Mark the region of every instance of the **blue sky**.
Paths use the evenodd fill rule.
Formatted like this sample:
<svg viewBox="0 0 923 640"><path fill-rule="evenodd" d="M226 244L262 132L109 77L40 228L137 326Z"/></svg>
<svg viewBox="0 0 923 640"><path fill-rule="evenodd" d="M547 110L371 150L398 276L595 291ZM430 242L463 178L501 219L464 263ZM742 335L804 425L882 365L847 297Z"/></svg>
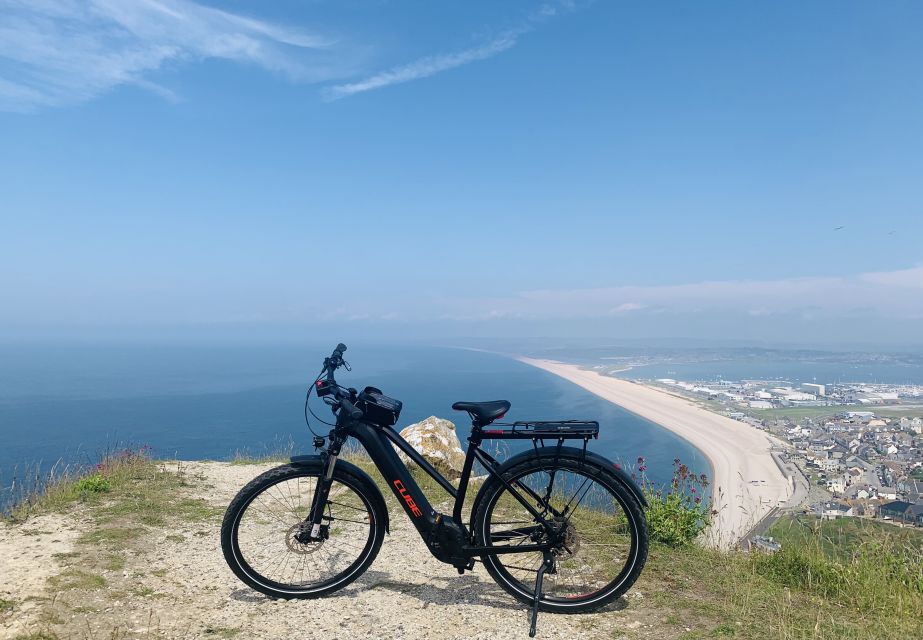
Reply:
<svg viewBox="0 0 923 640"><path fill-rule="evenodd" d="M923 323L923 89L921 85L923 6L917 2L358 2L0 1L0 337L136 334L300 335L313 330L402 336L479 335L587 335L919 342Z"/></svg>

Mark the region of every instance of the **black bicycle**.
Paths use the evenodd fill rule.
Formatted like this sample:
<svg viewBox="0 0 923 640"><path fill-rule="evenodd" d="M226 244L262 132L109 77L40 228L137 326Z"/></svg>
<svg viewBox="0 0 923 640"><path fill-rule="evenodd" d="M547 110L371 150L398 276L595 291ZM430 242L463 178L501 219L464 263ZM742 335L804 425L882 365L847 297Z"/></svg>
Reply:
<svg viewBox="0 0 923 640"><path fill-rule="evenodd" d="M627 592L645 565L648 544L643 495L631 478L613 462L587 450L588 440L598 437L598 422L576 421L496 423L511 409L509 401L455 402L453 409L469 412L473 424L458 488L436 470L394 430L403 404L368 386L361 392L338 385L333 373L344 365L345 345L339 344L310 388L331 405L337 421L327 438L314 438L319 455L293 456L290 463L267 471L246 485L229 505L221 529L223 554L234 573L248 586L275 598L316 598L341 589L360 576L374 560L389 529L389 515L384 498L372 479L358 467L337 457L349 437L357 439L369 455L434 556L462 573L480 559L493 579L512 596L532 606L530 636L534 636L537 611L572 613L596 610ZM436 512L393 448L393 443L455 499L452 515ZM499 439L531 440L533 446L501 463L481 447L482 441ZM469 525L463 521L462 509L475 461L485 468L488 476L474 498Z"/></svg>

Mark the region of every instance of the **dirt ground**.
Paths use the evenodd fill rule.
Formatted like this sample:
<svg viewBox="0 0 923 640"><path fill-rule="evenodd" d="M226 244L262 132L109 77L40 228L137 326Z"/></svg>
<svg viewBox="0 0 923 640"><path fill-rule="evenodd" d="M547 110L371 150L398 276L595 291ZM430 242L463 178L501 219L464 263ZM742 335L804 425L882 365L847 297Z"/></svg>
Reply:
<svg viewBox="0 0 923 640"><path fill-rule="evenodd" d="M119 638L275 638L313 636L325 638L417 638L438 633L438 637L494 640L528 637L528 610L501 590L480 566L460 577L453 568L434 559L390 496L391 531L374 563L362 577L338 593L318 600L274 601L246 587L228 570L220 549L219 532L221 513L236 492L249 480L270 466L204 462L179 464L176 469L190 479L190 490L212 509L202 519L166 526L111 524L102 530L90 507L78 507L70 514L34 516L22 524L0 526L0 638L114 639ZM646 607L642 582L626 597L595 614L569 615L540 614L538 638L662 638L682 636L683 627L673 625L665 636L657 620L657 607Z"/></svg>

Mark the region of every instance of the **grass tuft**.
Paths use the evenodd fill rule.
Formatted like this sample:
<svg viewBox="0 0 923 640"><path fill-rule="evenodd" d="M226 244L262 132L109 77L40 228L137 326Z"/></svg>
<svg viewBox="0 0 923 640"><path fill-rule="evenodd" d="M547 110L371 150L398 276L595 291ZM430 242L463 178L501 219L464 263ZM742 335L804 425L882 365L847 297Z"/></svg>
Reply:
<svg viewBox="0 0 923 640"><path fill-rule="evenodd" d="M68 568L60 574L49 579L49 583L55 588L60 591L66 590L87 589L97 589L104 588L107 584L104 577L77 568Z"/></svg>

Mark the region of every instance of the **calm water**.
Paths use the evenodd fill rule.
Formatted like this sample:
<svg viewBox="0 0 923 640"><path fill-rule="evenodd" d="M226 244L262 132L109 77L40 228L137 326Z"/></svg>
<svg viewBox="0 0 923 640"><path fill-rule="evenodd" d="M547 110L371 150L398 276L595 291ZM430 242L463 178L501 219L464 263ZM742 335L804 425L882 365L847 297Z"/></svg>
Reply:
<svg viewBox="0 0 923 640"><path fill-rule="evenodd" d="M303 419L304 392L332 345L309 347L172 347L56 346L0 347L0 485L5 487L28 466L47 468L56 460L88 464L108 449L123 445L150 445L157 455L182 459L227 458L238 452L257 454L272 451L291 440L299 452L311 452L310 436ZM373 385L405 403L399 427L435 415L455 421L463 440L467 430L466 415L453 412L450 405L457 400L508 399L513 406L508 419L597 419L601 424L600 439L590 444L595 451L626 463L645 455L652 478L659 483L668 480L673 459L679 457L699 472L709 472L707 460L695 449L666 430L548 373L493 354L443 348L388 348L352 344L346 356L354 371L337 374L340 383L357 387ZM312 403L318 416L330 418L329 408L319 402ZM315 431L326 434L328 428L315 422Z"/></svg>

